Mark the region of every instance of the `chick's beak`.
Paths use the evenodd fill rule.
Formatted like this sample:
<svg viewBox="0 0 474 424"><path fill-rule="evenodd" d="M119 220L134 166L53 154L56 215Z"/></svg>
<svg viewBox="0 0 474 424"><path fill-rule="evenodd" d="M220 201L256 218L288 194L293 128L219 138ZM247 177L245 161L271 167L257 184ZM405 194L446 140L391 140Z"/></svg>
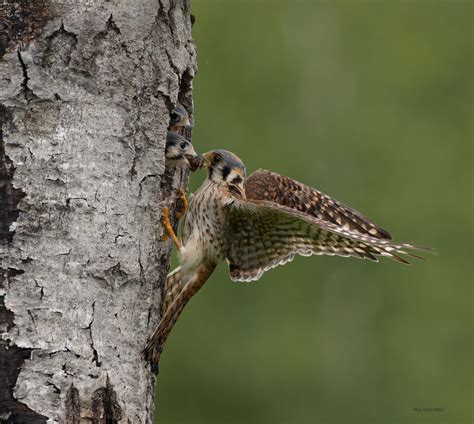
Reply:
<svg viewBox="0 0 474 424"><path fill-rule="evenodd" d="M191 129L193 128L193 124L191 122L189 118L185 118L185 119L182 126L185 128Z"/></svg>
<svg viewBox="0 0 474 424"><path fill-rule="evenodd" d="M185 155L186 157L187 158L192 157L196 157L198 156L194 149L194 146L193 148L191 144L191 151L190 153Z"/></svg>

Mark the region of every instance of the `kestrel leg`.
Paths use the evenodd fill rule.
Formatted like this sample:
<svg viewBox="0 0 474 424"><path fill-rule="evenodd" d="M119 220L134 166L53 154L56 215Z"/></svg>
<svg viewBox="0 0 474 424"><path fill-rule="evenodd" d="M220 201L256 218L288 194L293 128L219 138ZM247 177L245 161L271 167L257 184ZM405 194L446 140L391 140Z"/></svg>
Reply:
<svg viewBox="0 0 474 424"><path fill-rule="evenodd" d="M181 200L182 207L176 212L175 216L178 221L182 216L183 216L187 209L188 205L188 203L185 192L182 188L178 189L179 197L180 202Z"/></svg>
<svg viewBox="0 0 474 424"><path fill-rule="evenodd" d="M182 246L180 241L176 235L171 225L169 218L169 212L167 207L164 207L162 211L162 216L161 221L164 229L164 233L162 237L162 240L166 240L168 236L172 239L174 243L178 250L182 250L181 249Z"/></svg>

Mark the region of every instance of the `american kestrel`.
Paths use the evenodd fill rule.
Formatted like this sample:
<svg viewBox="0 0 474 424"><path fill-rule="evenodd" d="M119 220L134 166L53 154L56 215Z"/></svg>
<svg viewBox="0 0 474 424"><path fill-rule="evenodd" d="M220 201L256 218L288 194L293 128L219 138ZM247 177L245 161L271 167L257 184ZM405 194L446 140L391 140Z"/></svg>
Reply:
<svg viewBox="0 0 474 424"><path fill-rule="evenodd" d="M191 142L182 136L173 131L168 131L166 139L165 155L167 166L178 165L188 165L192 171L196 169L198 162L194 159L197 155Z"/></svg>
<svg viewBox="0 0 474 424"><path fill-rule="evenodd" d="M169 130L175 132L179 132L183 129L191 129L193 126L190 118L188 113L184 107L181 103L177 102L175 109L170 113Z"/></svg>
<svg viewBox="0 0 474 424"><path fill-rule="evenodd" d="M177 246L181 265L168 275L167 287L171 294L161 320L144 350L144 355L156 369L163 346L174 324L187 303L209 278L219 261L227 260L230 278L235 281L257 281L265 271L291 261L297 253L302 256L319 255L333 255L366 259L377 261L379 255L404 263L409 263L402 255L418 257L409 250L426 250L409 243L392 242L390 234L357 211L348 207L315 189L284 176L260 169L247 178L244 164L236 155L224 150L214 150L202 155L201 166L208 169L208 176L196 193L190 198L183 225L182 242L177 238L168 222L164 222L165 228Z"/></svg>

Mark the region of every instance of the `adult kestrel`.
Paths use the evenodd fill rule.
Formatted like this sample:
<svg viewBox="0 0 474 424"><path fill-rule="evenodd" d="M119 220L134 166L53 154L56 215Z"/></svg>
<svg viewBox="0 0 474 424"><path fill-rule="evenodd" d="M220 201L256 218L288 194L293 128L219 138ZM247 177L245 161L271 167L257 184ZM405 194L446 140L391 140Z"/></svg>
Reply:
<svg viewBox="0 0 474 424"><path fill-rule="evenodd" d="M165 342L174 324L187 303L209 278L219 261L227 260L230 278L235 281L247 281L258 280L265 271L291 261L295 255L333 255L366 259L377 261L379 255L404 263L409 263L402 255L417 257L409 250L426 250L408 243L392 242L390 234L357 211L348 207L315 189L284 176L264 170L258 170L247 178L244 164L236 155L224 150L215 150L202 155L201 166L208 169L208 176L196 193L190 199L184 220L181 243L165 218L165 228L177 246L181 265L168 275L167 284L169 297L159 325L144 350L144 356L156 367Z"/></svg>

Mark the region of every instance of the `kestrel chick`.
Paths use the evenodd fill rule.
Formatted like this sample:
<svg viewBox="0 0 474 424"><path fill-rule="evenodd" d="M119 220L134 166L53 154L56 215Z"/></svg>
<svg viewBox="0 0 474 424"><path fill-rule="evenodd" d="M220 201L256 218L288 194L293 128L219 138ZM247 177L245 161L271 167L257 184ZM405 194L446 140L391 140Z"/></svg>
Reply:
<svg viewBox="0 0 474 424"><path fill-rule="evenodd" d="M156 365L165 341L179 315L189 300L209 278L219 261L227 260L230 278L235 281L247 281L258 280L265 271L291 261L295 255L333 255L366 259L377 261L379 255L404 263L409 263L402 255L416 256L409 250L426 250L407 243L393 242L388 232L384 230L357 211L314 189L285 176L259 169L247 178L244 164L236 155L224 150L215 150L202 155L201 166L209 171L207 178L191 199L184 218L182 243L172 234L178 249L181 266L168 275L167 283L168 287L175 287L174 296L163 316L157 329L150 339L144 351L145 356ZM167 232L172 232L171 226L165 223Z"/></svg>
<svg viewBox="0 0 474 424"><path fill-rule="evenodd" d="M193 126L191 122L190 118L186 110L182 104L178 102L174 110L170 114L169 130L176 132L180 127L188 128L192 128Z"/></svg>
<svg viewBox="0 0 474 424"><path fill-rule="evenodd" d="M193 172L198 166L199 162L194 159L197 155L192 144L188 140L176 133L172 131L168 131L167 133L165 153L166 160L174 164L181 164L188 165Z"/></svg>

